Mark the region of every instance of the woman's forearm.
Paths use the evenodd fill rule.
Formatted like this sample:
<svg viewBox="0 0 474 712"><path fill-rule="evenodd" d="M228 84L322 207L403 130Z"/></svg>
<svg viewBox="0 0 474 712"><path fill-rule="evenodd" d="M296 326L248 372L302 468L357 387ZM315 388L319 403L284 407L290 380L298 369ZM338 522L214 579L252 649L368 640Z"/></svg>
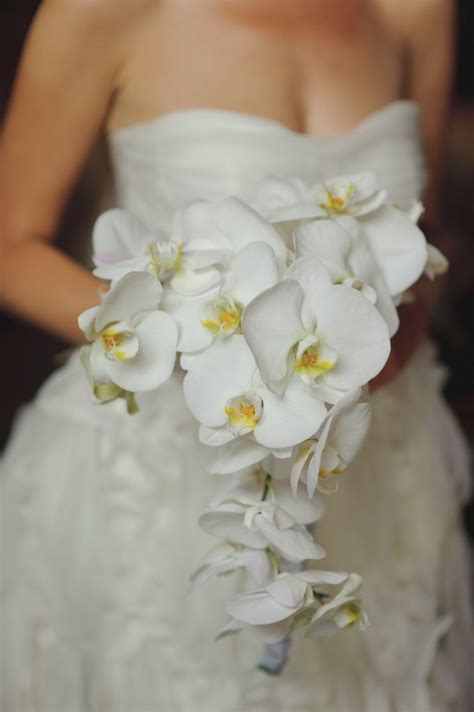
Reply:
<svg viewBox="0 0 474 712"><path fill-rule="evenodd" d="M0 271L0 301L3 308L72 343L80 343L85 340L77 324L77 318L80 312L89 307L99 303L100 299L99 293L104 284L84 268L50 244L34 240L21 242L9 246L2 251Z"/></svg>

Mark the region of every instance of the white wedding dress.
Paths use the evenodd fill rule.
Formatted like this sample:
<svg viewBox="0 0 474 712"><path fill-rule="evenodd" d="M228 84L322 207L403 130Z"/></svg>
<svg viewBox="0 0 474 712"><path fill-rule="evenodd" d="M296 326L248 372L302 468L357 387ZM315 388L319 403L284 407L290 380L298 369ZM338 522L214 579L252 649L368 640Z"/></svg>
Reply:
<svg viewBox="0 0 474 712"><path fill-rule="evenodd" d="M467 556L458 513L468 490L465 448L456 425L439 394L443 373L426 343L396 380L373 396L374 423L363 451L342 479L338 493L329 499L326 516L318 526L318 538L329 553L324 568L353 570L363 574L365 603L372 624L365 632L345 631L333 638L305 639L295 635L288 665L278 678L254 668L262 652L261 644L243 635L213 641L225 618L224 602L242 587L241 573L217 579L192 594L188 593L188 576L214 540L198 529L197 518L218 479L206 473L207 448L198 444L197 429L183 402L180 370L154 394L142 397L140 414L128 417L121 401L103 407L90 404L88 386L76 353L43 385L34 402L21 411L3 460L2 587L3 712L383 712L468 711L466 683L469 676ZM267 175L298 176L312 182L326 176L369 169L376 170L393 203L401 204L422 192L426 176L419 132L419 108L412 102L398 101L369 116L353 130L339 136L322 138L299 134L274 121L242 113L219 110L182 110L117 131L109 140L119 203L151 225L166 226L172 209L195 198L217 199L231 194L250 199L258 183Z"/></svg>

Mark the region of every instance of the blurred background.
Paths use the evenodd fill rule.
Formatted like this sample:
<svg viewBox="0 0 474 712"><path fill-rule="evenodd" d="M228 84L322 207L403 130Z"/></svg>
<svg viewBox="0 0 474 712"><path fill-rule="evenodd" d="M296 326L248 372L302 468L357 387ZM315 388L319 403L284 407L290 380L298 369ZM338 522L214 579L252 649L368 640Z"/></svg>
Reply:
<svg viewBox="0 0 474 712"><path fill-rule="evenodd" d="M464 430L474 451L474 137L474 0L458 0L458 18L456 78L448 140L442 196L444 219L452 240L454 254L444 293L432 325L432 336L439 346L439 353L448 370L445 393ZM65 357L67 345L6 314L0 314L0 328L3 342L8 344L8 349L2 349L3 373L7 375L2 386L2 407L0 415L0 448L7 439L15 412L21 404L31 399L45 378ZM84 236L90 233L95 217L110 201L110 184L105 145L101 142L94 150L72 197L60 230L59 243L65 251L82 261L87 260L87 241ZM0 7L0 120L6 105L26 32L39 2L35 0L2 0ZM466 524L474 536L474 518L472 507L466 510Z"/></svg>

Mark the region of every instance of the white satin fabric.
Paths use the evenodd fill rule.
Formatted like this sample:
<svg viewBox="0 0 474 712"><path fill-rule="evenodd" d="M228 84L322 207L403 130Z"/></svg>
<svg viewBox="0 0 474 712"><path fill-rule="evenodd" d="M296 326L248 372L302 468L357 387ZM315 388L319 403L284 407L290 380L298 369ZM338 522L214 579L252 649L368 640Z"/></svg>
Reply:
<svg viewBox="0 0 474 712"><path fill-rule="evenodd" d="M254 668L262 646L243 635L212 641L225 616L223 602L243 585L239 573L213 582L189 595L187 577L213 541L197 527L197 517L218 479L205 473L207 450L198 444L196 427L184 405L179 371L155 394L141 398L141 412L127 417L120 401L104 407L91 405L77 353L45 383L34 402L22 410L2 463L3 712L447 712L467 712L468 636L467 558L458 513L467 492L466 450L452 417L439 395L442 374L429 345L423 346L397 380L373 396L374 424L359 459L341 479L339 492L331 498L317 537L329 552L328 567L358 571L365 579L365 601L372 624L365 633L346 631L332 639L295 639L289 664L280 677L270 677ZM218 110L182 110L117 132L109 139L120 205L129 208L151 226L166 225L173 208L195 198L219 198L231 194L250 199L258 182L267 175L297 176L308 180L360 170L376 170L394 202L401 204L421 193L426 179L417 105L400 100L371 115L350 132L328 139L298 134L273 121L245 114Z"/></svg>

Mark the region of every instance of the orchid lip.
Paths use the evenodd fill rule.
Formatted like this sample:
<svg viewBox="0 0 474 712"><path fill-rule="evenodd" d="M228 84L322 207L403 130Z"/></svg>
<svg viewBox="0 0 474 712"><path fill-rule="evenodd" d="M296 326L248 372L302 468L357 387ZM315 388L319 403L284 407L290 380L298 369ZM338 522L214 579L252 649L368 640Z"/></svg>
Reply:
<svg viewBox="0 0 474 712"><path fill-rule="evenodd" d="M263 406L261 398L249 393L244 393L227 400L224 411L227 416L227 426L235 435L243 435L253 431L256 427L261 417Z"/></svg>

